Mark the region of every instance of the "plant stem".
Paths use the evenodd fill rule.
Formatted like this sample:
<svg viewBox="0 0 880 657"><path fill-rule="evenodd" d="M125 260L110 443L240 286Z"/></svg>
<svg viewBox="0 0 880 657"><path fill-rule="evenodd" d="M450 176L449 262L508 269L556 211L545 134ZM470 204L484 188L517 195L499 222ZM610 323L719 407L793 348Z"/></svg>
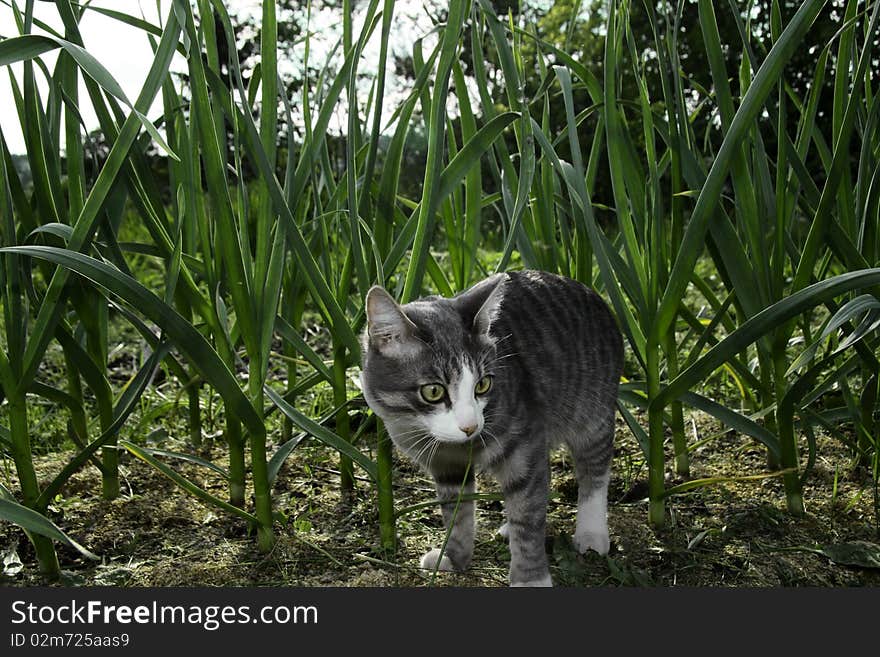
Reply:
<svg viewBox="0 0 880 657"><path fill-rule="evenodd" d="M245 486L245 468L244 445L240 420L227 408L226 413L226 425L224 433L224 438L229 450L229 503L240 508L244 508ZM207 313L207 319L212 328L215 339L215 347L219 355L225 362L231 371L235 371L235 353L223 329L215 306L212 313Z"/></svg>
<svg viewBox="0 0 880 657"><path fill-rule="evenodd" d="M675 470L678 475L686 477L690 475L689 457L685 435L682 403L674 400L670 405L671 419L670 424L675 456ZM674 332L670 330L667 334L665 344L665 353L667 361L667 378L671 381L679 374L679 366Z"/></svg>
<svg viewBox="0 0 880 657"><path fill-rule="evenodd" d="M281 303L281 311L282 315L294 329L298 330L301 325L305 304L305 297L299 277L294 274L288 274L285 278ZM285 340L283 344L283 352L290 359L287 363L287 392L291 393L296 387L298 378L297 364L294 359L298 356L297 350ZM293 436L293 423L286 415L283 420L281 444L290 440ZM293 405L294 400L289 398Z"/></svg>
<svg viewBox="0 0 880 657"><path fill-rule="evenodd" d="M245 474L244 441L242 435L241 422L227 411L225 436L229 451L229 502L233 505L243 509L245 500Z"/></svg>
<svg viewBox="0 0 880 657"><path fill-rule="evenodd" d="M858 445L862 464L870 469L875 454L878 447L870 437L877 436L877 427L873 417L878 397L878 376L876 372L872 373L868 368L863 366L862 371L862 381L866 382L860 395L861 425L858 435Z"/></svg>
<svg viewBox="0 0 880 657"><path fill-rule="evenodd" d="M333 385L334 401L334 406L341 407L336 417L336 434L346 441L350 441L350 426L347 408L343 406L347 400L346 359L346 348L334 335L333 344L333 369L334 381ZM353 496L354 486L353 464L351 458L340 454L340 482L341 492L344 500L349 500Z"/></svg>
<svg viewBox="0 0 880 657"><path fill-rule="evenodd" d="M68 381L67 391L75 400L79 405L80 409L84 408L82 387L78 371L72 359L65 348L63 349ZM88 444L89 440L88 425L84 412L74 412L71 410L70 418L72 430L84 444Z"/></svg>
<svg viewBox="0 0 880 657"><path fill-rule="evenodd" d="M200 384L197 380L192 380L187 390L188 398L188 421L190 440L193 447L198 448L202 446L202 431L200 407Z"/></svg>
<svg viewBox="0 0 880 657"><path fill-rule="evenodd" d="M292 360L286 362L287 381L286 394L290 395L296 387L297 377L298 376L296 363ZM292 439L293 435L293 422L285 415L282 420L281 435L281 445ZM285 341L282 347L283 353L289 357L294 358L296 353L294 349ZM289 397L291 404L295 405L295 397Z"/></svg>
<svg viewBox="0 0 880 657"><path fill-rule="evenodd" d="M345 344L338 338L338 332L334 332L332 344L333 348L333 382L334 406L340 409L335 419L337 436L350 443L350 424L347 406L347 364ZM354 483L353 464L350 457L340 454L340 484L343 502L351 501L354 493ZM343 263L336 295L340 307L344 309L349 290L354 262L354 257L350 249Z"/></svg>
<svg viewBox="0 0 880 657"><path fill-rule="evenodd" d="M25 395L17 390L10 390L7 397L12 453L22 493L22 500L25 506L35 510L40 491L33 463L29 437L27 411ZM33 545L42 575L49 581L56 581L60 575L60 568L53 542L47 537L29 532L27 534Z"/></svg>
<svg viewBox="0 0 880 657"><path fill-rule="evenodd" d="M393 554L396 550L396 531L394 510L393 483L392 442L381 421L377 419L377 450L376 457L378 474L377 485L379 519L380 533L380 544L383 550Z"/></svg>
<svg viewBox="0 0 880 657"><path fill-rule="evenodd" d="M784 427L780 422L777 427L780 441L780 459L782 468L791 471L784 473L783 478L788 512L796 516L804 515L805 511L798 468L798 460L797 447L794 430L791 422L786 422ZM785 376L788 366L784 346L776 348L773 359L777 403L783 399L786 393L786 380Z"/></svg>
<svg viewBox="0 0 880 657"><path fill-rule="evenodd" d="M259 550L264 553L270 552L275 544L273 524L271 489L269 481L266 453L266 434L265 430L256 433L251 430L249 437L251 452L251 465L255 504L255 514L259 522L257 529L257 541ZM261 416L264 402L262 388L263 377L257 376L257 372L252 372L252 385L251 396L254 407Z"/></svg>
<svg viewBox="0 0 880 657"><path fill-rule="evenodd" d="M655 408L649 404L660 394L660 348L650 340L646 346L646 372L649 409L648 413L649 429L648 477L649 491L649 522L656 528L662 527L665 522L665 503L664 498L665 486L664 477L665 473L664 450L664 442L663 407Z"/></svg>
<svg viewBox="0 0 880 657"><path fill-rule="evenodd" d="M761 396L761 401L763 406L769 406L773 400L767 398L770 393L765 391L774 390L772 378L773 365L764 353L764 352L759 346L758 351L758 356L760 376L764 392ZM768 469L772 471L778 470L783 467L782 462L772 451L768 449L766 457ZM768 430L774 434L779 435L776 418L777 414L774 410L766 416L765 424Z"/></svg>
<svg viewBox="0 0 880 657"><path fill-rule="evenodd" d="M90 306L97 310L97 318L90 318L85 322L87 350L97 369L102 372L107 371L107 303L99 294L88 294L91 298ZM116 436L102 448L101 457L104 468L102 472L102 497L106 500L116 499L120 491L118 468L119 457ZM101 433L105 432L113 425L114 417L111 390L107 378L103 377L97 383L103 390L95 390Z"/></svg>
<svg viewBox="0 0 880 657"><path fill-rule="evenodd" d="M118 472L119 455L116 437L114 436L113 440L102 448L102 463L104 467L104 471L102 477L102 495L105 500L111 500L115 499L119 496L120 488L120 484ZM112 414L107 420L107 414L102 412L101 415L101 422L102 432L112 424Z"/></svg>

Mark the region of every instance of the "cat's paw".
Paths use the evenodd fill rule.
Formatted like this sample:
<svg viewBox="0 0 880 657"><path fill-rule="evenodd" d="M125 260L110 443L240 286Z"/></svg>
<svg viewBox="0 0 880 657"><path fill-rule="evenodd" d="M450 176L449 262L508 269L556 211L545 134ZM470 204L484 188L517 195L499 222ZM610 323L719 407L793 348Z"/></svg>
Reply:
<svg viewBox="0 0 880 657"><path fill-rule="evenodd" d="M539 579L525 582L513 582L509 585L512 587L552 587L552 581L551 577L549 573L543 577Z"/></svg>
<svg viewBox="0 0 880 657"><path fill-rule="evenodd" d="M498 529L497 532L502 538L507 539L509 538L509 526L508 522L504 522Z"/></svg>
<svg viewBox="0 0 880 657"><path fill-rule="evenodd" d="M441 550L436 547L422 556L420 563L420 568L433 571L436 570L449 572L455 570L451 560L445 555L441 556Z"/></svg>
<svg viewBox="0 0 880 657"><path fill-rule="evenodd" d="M610 548L610 539L607 530L603 532L586 532L576 533L572 538L574 546L580 554L584 554L591 549L601 555L607 555Z"/></svg>

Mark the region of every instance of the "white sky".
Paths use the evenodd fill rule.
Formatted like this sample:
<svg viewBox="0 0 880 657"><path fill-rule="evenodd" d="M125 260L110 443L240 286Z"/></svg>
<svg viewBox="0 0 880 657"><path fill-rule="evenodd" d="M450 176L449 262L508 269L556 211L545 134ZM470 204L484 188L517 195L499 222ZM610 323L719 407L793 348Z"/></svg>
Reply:
<svg viewBox="0 0 880 657"><path fill-rule="evenodd" d="M87 12L79 25L86 49L112 74L132 101L137 97L152 60L152 54L146 34L140 30L94 12ZM430 30L430 22L421 2L400 1L395 8L395 25L391 40L392 48ZM24 143L9 80L8 68L0 71L0 124L11 153L24 153ZM312 64L322 63L341 30L338 13L330 10L312 14L311 31L314 36L311 46ZM160 7L163 23L170 5L170 0L94 0L93 6L109 8L131 15L141 16L153 24L158 24L157 3ZM63 27L53 2L36 2L34 16L62 33ZM360 73L374 73L379 49L378 30L376 30L359 66ZM11 8L0 2L0 37L18 36L18 32ZM260 0L226 0L230 10L248 10L259 13ZM97 128L97 119L88 102L83 102L80 111L89 130ZM57 58L57 52L49 52L41 57L51 72ZM9 66L20 86L22 79L22 64ZM154 120L161 112L161 94L148 116ZM185 70L185 63L178 54L172 64L172 70ZM39 70L37 76L44 102L47 87ZM385 107L391 110L397 105L393 98L386 99ZM344 107L337 119L340 128L345 125ZM296 66L298 62L279 62L280 67ZM80 98L87 98L82 82ZM355 19L355 35L361 27ZM34 33L42 31L35 26Z"/></svg>
<svg viewBox="0 0 880 657"><path fill-rule="evenodd" d="M94 12L87 12L80 24L83 41L87 50L96 57L115 78L132 101L137 97L152 60L152 55L147 37L144 32ZM4 69L0 75L0 125L12 153L24 153L24 145L14 100L10 86L8 70ZM143 17L153 24L158 24L155 0L97 0L91 4ZM54 3L35 2L34 16L63 34L63 27ZM0 3L0 35L7 37L17 36L18 32L11 8ZM84 102L80 108L84 120L91 130L97 127L96 117L88 103ZM41 56L49 69L53 70L57 57L56 51ZM23 66L19 64L10 67L19 85L21 87ZM43 98L48 87L38 69L37 76ZM170 4L169 0L160 0L164 17ZM81 97L86 98L84 85L81 84ZM43 32L35 27L34 33ZM155 118L155 111L149 114Z"/></svg>

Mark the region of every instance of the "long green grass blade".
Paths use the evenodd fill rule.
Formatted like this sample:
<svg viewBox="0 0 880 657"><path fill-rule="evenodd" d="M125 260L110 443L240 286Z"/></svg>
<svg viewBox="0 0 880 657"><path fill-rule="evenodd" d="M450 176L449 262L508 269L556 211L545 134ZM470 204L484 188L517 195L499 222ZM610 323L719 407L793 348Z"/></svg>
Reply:
<svg viewBox="0 0 880 657"><path fill-rule="evenodd" d="M739 149L745 135L763 108L767 98L775 86L786 64L798 47L802 47L803 39L819 12L825 4L825 0L806 0L795 14L755 75L732 122L699 195L673 265L669 281L663 293L659 309L651 330L657 342L670 328L694 267L701 253L708 224L714 213L732 161Z"/></svg>
<svg viewBox="0 0 880 657"><path fill-rule="evenodd" d="M74 232L68 245L69 249L80 250L85 247L94 232L102 208L114 185L116 178L125 164L129 150L134 142L140 127L140 119L132 113L126 120L91 191L79 216L74 222ZM63 269L55 273L38 311L24 355L24 369L20 384L26 387L35 374L43 354L51 338L63 307L60 302L69 273ZM143 113L151 104L168 70L181 29L171 14L167 23L157 52L135 106Z"/></svg>
<svg viewBox="0 0 880 657"><path fill-rule="evenodd" d="M27 531L47 537L71 547L87 558L94 561L100 561L100 558L75 541L66 534L54 523L43 515L2 495L0 499L0 518L21 527Z"/></svg>
<svg viewBox="0 0 880 657"><path fill-rule="evenodd" d="M378 475L376 464L361 452L354 447L350 443L306 416L284 400L282 396L267 386L265 390L266 394L279 409L286 416L298 427L303 431L311 435L341 453L347 456L364 469L371 478L375 481Z"/></svg>
<svg viewBox="0 0 880 657"><path fill-rule="evenodd" d="M215 496L196 485L159 460L155 458L143 448L127 440L119 440L120 446L139 459L150 465L193 496L212 506L219 508L255 524L258 522L255 516Z"/></svg>
<svg viewBox="0 0 880 657"><path fill-rule="evenodd" d="M661 408L684 393L725 362L770 331L806 310L851 291L880 284L880 269L868 269L839 275L809 286L774 304L748 320L667 385L652 402L652 406Z"/></svg>
<svg viewBox="0 0 880 657"><path fill-rule="evenodd" d="M262 422L238 384L236 378L203 335L175 310L138 282L107 264L76 252L55 247L24 246L2 248L0 252L16 253L50 261L93 281L119 297L131 306L137 309L165 331L166 335L177 344L193 365L202 375L221 395L231 411L251 430L263 431Z"/></svg>
<svg viewBox="0 0 880 657"><path fill-rule="evenodd" d="M410 301L420 295L421 286L425 271L429 242L432 236L439 199L434 189L442 170L442 150L444 141L446 120L446 101L453 60L457 57L461 32L469 3L464 0L451 0L441 43L441 48L434 80L434 86L430 112L427 155L422 201L413 244L413 253L407 270L402 297L403 302Z"/></svg>

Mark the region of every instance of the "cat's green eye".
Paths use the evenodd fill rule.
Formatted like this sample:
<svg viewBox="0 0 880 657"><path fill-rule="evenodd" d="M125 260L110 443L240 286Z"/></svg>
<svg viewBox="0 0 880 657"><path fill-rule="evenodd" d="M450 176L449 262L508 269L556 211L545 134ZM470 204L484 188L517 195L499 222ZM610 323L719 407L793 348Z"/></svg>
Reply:
<svg viewBox="0 0 880 657"><path fill-rule="evenodd" d="M444 399L447 391L443 385L436 383L421 385L420 392L421 396L426 402L433 403L437 403Z"/></svg>
<svg viewBox="0 0 880 657"><path fill-rule="evenodd" d="M487 393L490 389L492 385L492 377L487 375L481 378L477 383L475 387L475 395L483 395Z"/></svg>

